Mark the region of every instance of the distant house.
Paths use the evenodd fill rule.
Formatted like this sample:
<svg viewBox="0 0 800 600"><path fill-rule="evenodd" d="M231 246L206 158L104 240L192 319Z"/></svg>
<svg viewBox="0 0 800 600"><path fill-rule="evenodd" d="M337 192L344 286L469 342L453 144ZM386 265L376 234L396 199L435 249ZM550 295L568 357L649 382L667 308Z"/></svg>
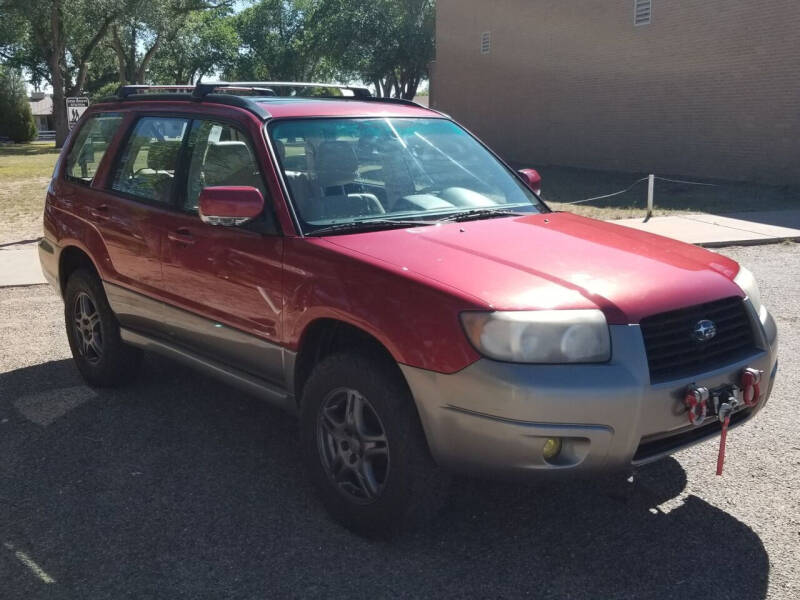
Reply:
<svg viewBox="0 0 800 600"><path fill-rule="evenodd" d="M30 107L39 132L52 131L55 129L53 118L53 104L52 95L41 92L33 92L29 98Z"/></svg>
<svg viewBox="0 0 800 600"><path fill-rule="evenodd" d="M559 165L703 177L800 184L800 2L794 0L510 0L437 0L436 55L431 81L431 105L461 121L511 161L528 165Z"/></svg>

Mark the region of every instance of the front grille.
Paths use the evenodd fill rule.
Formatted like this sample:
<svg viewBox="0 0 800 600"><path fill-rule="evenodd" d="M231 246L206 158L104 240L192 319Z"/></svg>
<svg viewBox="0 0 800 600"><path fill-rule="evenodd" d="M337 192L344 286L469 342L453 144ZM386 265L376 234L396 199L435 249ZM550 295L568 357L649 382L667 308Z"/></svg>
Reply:
<svg viewBox="0 0 800 600"><path fill-rule="evenodd" d="M737 296L647 317L641 320L640 324L647 353L651 382L655 383L689 376L742 359L756 350L752 325L743 300ZM696 324L705 318L716 324L717 333L712 339L702 342L695 341L693 331Z"/></svg>
<svg viewBox="0 0 800 600"><path fill-rule="evenodd" d="M659 437L652 439L642 438L632 461L635 464L645 461L653 457L671 453L682 448L721 433L721 422L715 417L699 427L693 427L671 436ZM737 425L751 416L754 409L748 408L734 413L731 417L730 426Z"/></svg>

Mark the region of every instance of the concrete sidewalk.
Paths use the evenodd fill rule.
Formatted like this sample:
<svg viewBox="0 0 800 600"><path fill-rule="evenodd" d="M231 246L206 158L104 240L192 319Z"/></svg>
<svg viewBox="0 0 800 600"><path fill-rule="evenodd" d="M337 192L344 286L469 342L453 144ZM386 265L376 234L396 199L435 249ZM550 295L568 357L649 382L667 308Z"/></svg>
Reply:
<svg viewBox="0 0 800 600"><path fill-rule="evenodd" d="M38 255L38 246L35 242L4 247L0 247L0 287L5 287L29 285L47 283L41 271Z"/></svg>
<svg viewBox="0 0 800 600"><path fill-rule="evenodd" d="M612 221L618 224L705 247L717 247L773 243L788 240L800 240L800 210L787 210L785 211L771 211L736 213L724 215L699 214L653 217L646 222L641 219L627 219Z"/></svg>
<svg viewBox="0 0 800 600"><path fill-rule="evenodd" d="M706 247L717 247L773 243L789 240L800 240L800 210L738 213L726 215L692 214L674 216L654 217L644 223L642 219L628 219L613 221L618 224L680 240L689 243ZM36 243L27 243L0 247L0 287L31 285L46 283L40 268Z"/></svg>

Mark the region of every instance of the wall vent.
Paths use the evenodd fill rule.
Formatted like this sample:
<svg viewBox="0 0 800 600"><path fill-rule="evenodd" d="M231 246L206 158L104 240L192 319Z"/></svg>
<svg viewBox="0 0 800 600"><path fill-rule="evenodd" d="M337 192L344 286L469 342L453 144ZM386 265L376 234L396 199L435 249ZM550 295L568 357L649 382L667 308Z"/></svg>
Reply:
<svg viewBox="0 0 800 600"><path fill-rule="evenodd" d="M481 34L480 52L484 55L490 54L491 50L492 36L491 31L486 31Z"/></svg>
<svg viewBox="0 0 800 600"><path fill-rule="evenodd" d="M647 25L651 23L652 9L652 0L634 0L634 26Z"/></svg>

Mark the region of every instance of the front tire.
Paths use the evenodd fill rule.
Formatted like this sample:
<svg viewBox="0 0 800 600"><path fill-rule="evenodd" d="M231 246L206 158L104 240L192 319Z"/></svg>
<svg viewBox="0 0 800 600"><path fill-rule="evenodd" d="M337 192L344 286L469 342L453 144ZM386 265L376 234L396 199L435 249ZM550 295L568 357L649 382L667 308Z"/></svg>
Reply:
<svg viewBox="0 0 800 600"><path fill-rule="evenodd" d="M127 382L134 377L140 364L142 351L124 343L120 336L119 324L109 304L101 283L95 274L85 269L79 269L71 274L66 285L64 297L66 330L71 351L78 370L89 385L97 387L113 387Z"/></svg>
<svg viewBox="0 0 800 600"><path fill-rule="evenodd" d="M432 518L445 499L449 479L437 466L430 455L413 399L396 365L357 353L341 353L327 357L315 367L304 387L302 402L301 428L304 457L313 482L323 503L334 518L356 533L370 537L390 537L405 529L417 527Z"/></svg>

